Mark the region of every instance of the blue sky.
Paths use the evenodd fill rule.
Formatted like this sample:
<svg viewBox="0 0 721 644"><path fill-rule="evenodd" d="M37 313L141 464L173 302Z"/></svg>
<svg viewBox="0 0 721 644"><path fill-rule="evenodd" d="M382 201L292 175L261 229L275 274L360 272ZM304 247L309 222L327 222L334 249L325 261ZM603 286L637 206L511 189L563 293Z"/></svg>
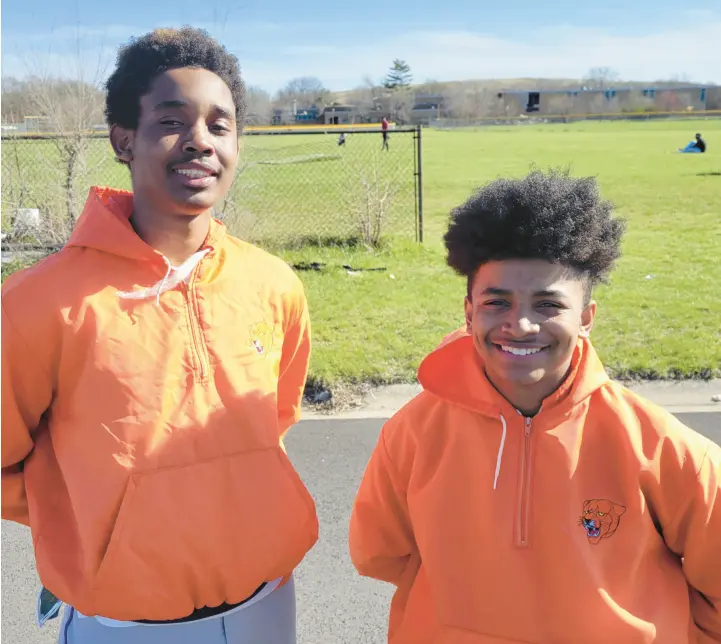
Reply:
<svg viewBox="0 0 721 644"><path fill-rule="evenodd" d="M695 81L721 83L721 0L604 0L595 3L582 0L518 0L489 3L482 0L398 0L385 4L344 2L327 4L300 0L179 0L169 3L135 0L107 3L90 0L2 0L2 75L21 76L37 73L93 78L109 74L119 44L156 27L189 24L206 28L238 56L247 82L273 92L294 76L317 75L331 90L351 89L361 84L365 75L380 80L393 58L404 58L410 63L416 81L532 77L582 77L591 66L613 67L624 79L643 80L677 77Z"/></svg>

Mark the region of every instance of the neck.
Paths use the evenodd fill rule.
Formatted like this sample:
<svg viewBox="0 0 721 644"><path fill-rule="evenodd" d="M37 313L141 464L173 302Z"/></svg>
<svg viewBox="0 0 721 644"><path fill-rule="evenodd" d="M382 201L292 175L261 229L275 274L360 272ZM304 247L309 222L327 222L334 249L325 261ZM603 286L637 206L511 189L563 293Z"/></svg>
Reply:
<svg viewBox="0 0 721 644"><path fill-rule="evenodd" d="M560 376L545 378L532 385L519 385L511 383L497 382L486 372L486 376L494 388L517 410L526 417L533 417L540 411L543 401L560 388L571 372L571 362L562 372Z"/></svg>
<svg viewBox="0 0 721 644"><path fill-rule="evenodd" d="M201 248L208 235L211 216L211 210L198 215L159 215L157 211L134 204L134 210L130 218L130 223L140 238L153 248L164 255L173 265L178 266Z"/></svg>

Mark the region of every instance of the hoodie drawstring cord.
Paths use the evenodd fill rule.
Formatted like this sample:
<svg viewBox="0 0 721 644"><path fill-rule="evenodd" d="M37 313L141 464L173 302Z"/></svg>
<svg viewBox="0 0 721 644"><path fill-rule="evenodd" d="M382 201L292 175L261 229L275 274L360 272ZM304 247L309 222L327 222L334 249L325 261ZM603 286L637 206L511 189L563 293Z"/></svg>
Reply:
<svg viewBox="0 0 721 644"><path fill-rule="evenodd" d="M503 454L507 431L507 424L504 416L500 413L500 418L502 425L502 434L499 448L497 458L495 472L493 485L493 489L496 490L497 486L497 482L499 477Z"/></svg>
<svg viewBox="0 0 721 644"><path fill-rule="evenodd" d="M161 281L158 286L156 297L156 306L160 306L160 296L163 291L163 288L170 274L173 269L173 267L169 260L164 256L162 256L167 266L167 270L165 275Z"/></svg>
<svg viewBox="0 0 721 644"><path fill-rule="evenodd" d="M199 263L212 249L208 248L195 253L190 257L178 268L174 268L168 259L163 256L167 269L165 276L157 283L154 286L137 291L117 292L117 296L122 299L139 300L155 297L156 305L159 306L162 293L172 289L189 279L192 272Z"/></svg>

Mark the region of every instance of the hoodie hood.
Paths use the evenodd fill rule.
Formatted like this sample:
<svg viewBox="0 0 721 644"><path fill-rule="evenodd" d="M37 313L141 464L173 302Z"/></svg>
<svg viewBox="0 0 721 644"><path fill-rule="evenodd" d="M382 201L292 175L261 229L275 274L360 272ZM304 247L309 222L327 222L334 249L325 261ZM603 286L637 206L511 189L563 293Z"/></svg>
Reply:
<svg viewBox="0 0 721 644"><path fill-rule="evenodd" d="M485 374L483 361L475 349L472 336L464 329L459 329L446 337L435 350L422 361L418 373L419 382L425 390L448 402L478 413L498 417L512 409L511 405L502 397L489 381ZM587 339L579 338L572 360L571 372L560 388L543 402L542 410L560 406L569 410L580 403L609 380L604 368L593 347Z"/></svg>
<svg viewBox="0 0 721 644"><path fill-rule="evenodd" d="M133 210L133 194L127 191L104 187L91 187L85 206L81 215L66 246L87 248L129 259L144 261L162 261L163 256L140 238L132 227L129 220ZM225 226L215 219L211 219L209 234L203 246L214 246L225 234Z"/></svg>
<svg viewBox="0 0 721 644"><path fill-rule="evenodd" d="M78 220L67 246L86 248L137 261L164 262L165 276L154 284L136 291L121 291L116 294L119 298L127 300L142 300L153 298L158 306L162 294L189 280L191 274L200 262L225 235L225 226L211 217L209 233L201 249L192 255L180 266L176 267L161 253L150 246L140 238L129 221L133 211L133 193L110 188L92 187L90 191L83 212Z"/></svg>

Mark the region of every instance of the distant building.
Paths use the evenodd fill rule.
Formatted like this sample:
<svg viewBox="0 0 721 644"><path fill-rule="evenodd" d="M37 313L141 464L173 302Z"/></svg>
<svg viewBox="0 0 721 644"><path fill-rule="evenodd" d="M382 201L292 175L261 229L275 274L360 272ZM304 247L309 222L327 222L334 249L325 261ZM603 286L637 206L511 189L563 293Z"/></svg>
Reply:
<svg viewBox="0 0 721 644"><path fill-rule="evenodd" d="M323 123L327 125L339 125L352 124L361 121L360 115L358 110L355 106L335 104L325 108L323 112L322 119Z"/></svg>
<svg viewBox="0 0 721 644"><path fill-rule="evenodd" d="M445 105L445 97L441 94L416 94L410 114L410 122L413 124L427 124L436 119L441 118Z"/></svg>
<svg viewBox="0 0 721 644"><path fill-rule="evenodd" d="M700 86L654 86L649 87L625 87L601 89L589 89L582 87L575 89L529 90L513 90L499 92L498 96L508 114L547 114L570 113L581 114L620 111L641 111L645 109L656 111L702 111L706 109L708 88Z"/></svg>
<svg viewBox="0 0 721 644"><path fill-rule="evenodd" d="M296 110L295 117L295 122L300 124L307 123L314 123L318 122L321 113L320 109L315 106L310 107Z"/></svg>
<svg viewBox="0 0 721 644"><path fill-rule="evenodd" d="M271 125L279 126L283 125L310 124L319 123L321 118L321 112L320 108L313 106L299 108L294 104L291 106L276 108L272 110L271 119Z"/></svg>

